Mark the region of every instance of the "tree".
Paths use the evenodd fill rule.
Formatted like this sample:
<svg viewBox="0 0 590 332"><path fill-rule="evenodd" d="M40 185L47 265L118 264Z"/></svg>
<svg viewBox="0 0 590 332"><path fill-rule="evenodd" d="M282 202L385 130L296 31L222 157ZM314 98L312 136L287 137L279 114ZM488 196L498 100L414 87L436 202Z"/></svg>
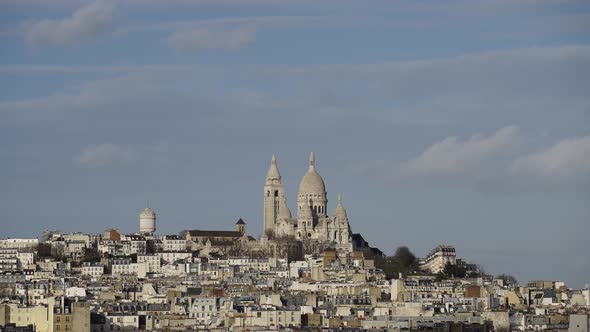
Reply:
<svg viewBox="0 0 590 332"><path fill-rule="evenodd" d="M224 249L224 254L229 257L234 257L246 255L250 255L250 254L245 246L243 245L242 241L238 240L239 241L234 241L232 245L231 245Z"/></svg>
<svg viewBox="0 0 590 332"><path fill-rule="evenodd" d="M512 286L518 285L518 281L517 280L514 276L505 274L501 274L497 276L496 279L499 279L503 281L504 285L514 285Z"/></svg>
<svg viewBox="0 0 590 332"><path fill-rule="evenodd" d="M409 248L405 246L402 246L397 248L393 256L383 257L375 257L375 266L382 269L388 279L395 278L397 277L399 273L406 274L412 274L418 272L418 261L415 255L411 252Z"/></svg>
<svg viewBox="0 0 590 332"><path fill-rule="evenodd" d="M303 246L303 250L304 254L317 254L322 252L327 248L329 247L329 243L320 240L307 238L305 238L301 240Z"/></svg>
<svg viewBox="0 0 590 332"><path fill-rule="evenodd" d="M467 274L467 270L466 267L457 265L458 264L453 264L449 262L448 261L445 265L443 272L446 277L451 278L465 278Z"/></svg>
<svg viewBox="0 0 590 332"><path fill-rule="evenodd" d="M402 246L397 248L393 257L400 265L406 269L410 269L416 265L417 264L417 260L415 255L410 251L408 247L404 246Z"/></svg>
<svg viewBox="0 0 590 332"><path fill-rule="evenodd" d="M275 230L269 229L268 228L265 232L266 236L268 240L272 240L274 239L276 235L274 231Z"/></svg>
<svg viewBox="0 0 590 332"><path fill-rule="evenodd" d="M100 262L101 258L100 254L96 248L85 248L84 251L84 257L82 258L82 262Z"/></svg>
<svg viewBox="0 0 590 332"><path fill-rule="evenodd" d="M40 259L48 258L52 257L52 247L50 243L39 243L38 246L37 254Z"/></svg>

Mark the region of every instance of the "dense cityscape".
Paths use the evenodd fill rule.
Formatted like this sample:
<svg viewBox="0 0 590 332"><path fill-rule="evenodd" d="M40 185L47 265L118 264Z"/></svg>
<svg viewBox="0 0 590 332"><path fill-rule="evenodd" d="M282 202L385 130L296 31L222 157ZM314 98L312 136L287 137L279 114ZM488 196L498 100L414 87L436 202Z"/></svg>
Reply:
<svg viewBox="0 0 590 332"><path fill-rule="evenodd" d="M590 0L0 0L0 332L230 331L355 332L590 332Z"/></svg>
<svg viewBox="0 0 590 332"><path fill-rule="evenodd" d="M101 234L47 231L40 238L0 239L0 331L183 331L198 330L221 331L268 331L279 330L302 331L336 330L359 331L533 331L542 330L588 332L590 293L589 288L577 290L558 280L534 280L521 283L509 274L490 275L473 263L463 260L453 245L439 244L422 258L415 256L408 247L400 247L390 256L369 244L360 233L354 233L340 194L332 215L326 214L328 198L325 182L316 169L314 153L309 158L309 169L300 182L297 198L297 215L293 217L287 205L284 186L274 154L263 185L264 230L258 239L248 234L247 223L241 218L229 229L206 230L198 229L183 230L176 234L158 234L156 226L156 211L148 206L139 215L138 232L124 235L116 229L107 229Z"/></svg>

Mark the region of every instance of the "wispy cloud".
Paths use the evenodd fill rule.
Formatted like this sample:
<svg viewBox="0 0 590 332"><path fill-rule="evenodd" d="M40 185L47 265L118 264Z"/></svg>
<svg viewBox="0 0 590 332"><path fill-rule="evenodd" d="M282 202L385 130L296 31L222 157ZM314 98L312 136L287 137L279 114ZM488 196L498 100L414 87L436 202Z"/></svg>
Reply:
<svg viewBox="0 0 590 332"><path fill-rule="evenodd" d="M230 29L200 28L176 31L167 40L169 45L176 50L180 52L189 53L197 52L204 49L238 49L248 45L254 42L256 38L256 31L254 27L250 26L240 26Z"/></svg>
<svg viewBox="0 0 590 332"><path fill-rule="evenodd" d="M29 24L26 29L26 38L28 43L33 46L56 45L71 45L93 39L112 28L114 6L114 2L109 0L97 0L84 7L78 9L73 13L71 17L59 20L46 19Z"/></svg>
<svg viewBox="0 0 590 332"><path fill-rule="evenodd" d="M102 143L104 144L90 145L84 148L74 160L79 165L90 168L95 168L109 166L118 163L125 163L133 161L138 158L138 152L128 147L125 147L109 143Z"/></svg>
<svg viewBox="0 0 590 332"><path fill-rule="evenodd" d="M590 136L579 137L564 139L540 151L523 156L514 161L510 168L511 173L516 176L525 178L531 181L543 184L566 184L585 183L590 181Z"/></svg>
<svg viewBox="0 0 590 332"><path fill-rule="evenodd" d="M361 171L381 176L390 181L399 182L423 182L434 179L438 181L450 178L454 182L480 176L484 172L489 169L489 163L501 156L505 155L514 150L517 145L522 141L522 133L518 126L511 125L501 128L491 135L476 134L466 138L450 136L432 144L415 157L407 160L384 160L371 161L361 165Z"/></svg>
<svg viewBox="0 0 590 332"><path fill-rule="evenodd" d="M484 136L480 134L474 135L467 139L463 139L456 137L448 137L440 141L435 143L429 147L417 157L413 159L394 166L393 173L393 177L442 177L462 175L475 171L481 168L485 162L491 160L507 150L515 146L519 140L519 128L516 126L508 126L500 129L492 135L488 136Z"/></svg>
<svg viewBox="0 0 590 332"><path fill-rule="evenodd" d="M360 170L368 174L380 177L394 183L402 182L408 184L439 184L466 185L478 191L502 193L531 192L550 192L554 191L571 192L587 191L590 180L590 136L584 136L561 139L549 145L529 144L540 138L527 135L516 126L508 126L497 130L494 134L487 136L479 134L463 139L454 136L448 137L432 144L416 157L406 160L374 160L360 165Z"/></svg>

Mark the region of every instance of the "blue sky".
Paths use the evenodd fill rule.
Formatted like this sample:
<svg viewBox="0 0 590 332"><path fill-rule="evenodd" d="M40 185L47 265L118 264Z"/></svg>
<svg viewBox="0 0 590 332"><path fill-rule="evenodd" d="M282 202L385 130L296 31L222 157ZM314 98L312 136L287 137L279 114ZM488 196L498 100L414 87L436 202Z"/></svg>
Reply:
<svg viewBox="0 0 590 332"><path fill-rule="evenodd" d="M578 288L590 281L590 203L590 5L584 1L543 0L455 1L168 0L82 1L7 0L0 2L0 198L2 237L38 236L45 229L98 232L113 226L127 232L138 230L138 214L148 201L158 214L158 231L176 233L183 229L230 229L239 217L246 219L249 233L258 237L262 223L262 186L272 153L276 153L292 209L298 184L306 170L309 151L316 151L317 167L326 182L331 210L340 191L354 231L359 232L372 244L389 253L404 244L421 256L439 243L455 244L460 255L493 273L510 272L523 282L534 278L558 279Z"/></svg>

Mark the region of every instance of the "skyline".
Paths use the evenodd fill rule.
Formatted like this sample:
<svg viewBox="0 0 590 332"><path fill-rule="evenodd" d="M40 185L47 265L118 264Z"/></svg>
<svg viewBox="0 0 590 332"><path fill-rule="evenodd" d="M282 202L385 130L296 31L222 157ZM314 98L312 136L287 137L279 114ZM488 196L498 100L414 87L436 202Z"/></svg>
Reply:
<svg viewBox="0 0 590 332"><path fill-rule="evenodd" d="M262 223L262 185L272 153L276 154L291 210L294 206L297 184L306 171L309 151L315 151L318 171L326 180L329 212L336 206L337 193L342 193L353 231L387 253L404 244L420 257L439 243L455 244L460 255L483 266L489 273L513 273L521 283L531 279L560 279L577 288L590 282L589 241L590 199L590 94L590 5L582 1L452 1L443 5L434 2L378 1L371 7L352 1L283 1L145 1L26 1L0 2L0 184L3 237L38 236L44 230L98 232L113 226L126 232L137 231L138 215L148 200L158 215L158 233L177 233L184 229L230 229L240 217L248 223L248 234L259 236Z"/></svg>

